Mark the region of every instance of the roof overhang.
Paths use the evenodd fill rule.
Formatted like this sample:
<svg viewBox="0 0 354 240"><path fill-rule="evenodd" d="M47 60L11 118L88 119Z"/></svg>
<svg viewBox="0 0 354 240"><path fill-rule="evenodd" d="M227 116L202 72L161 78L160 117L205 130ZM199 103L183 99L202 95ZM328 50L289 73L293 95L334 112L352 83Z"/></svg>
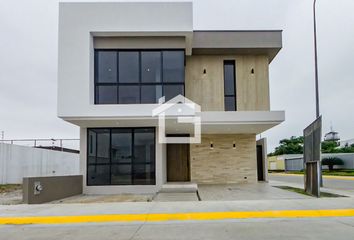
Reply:
<svg viewBox="0 0 354 240"><path fill-rule="evenodd" d="M193 31L192 55L196 55L200 54L221 55L219 54L226 55L237 54L248 55L246 54L255 55L267 55L270 63L273 60L282 47L282 30L271 30L249 31L204 31Z"/></svg>
<svg viewBox="0 0 354 240"><path fill-rule="evenodd" d="M279 124L285 120L285 111L246 111L226 112L216 111L214 112L201 112L200 116L201 118L201 130L202 134L259 134ZM141 116L142 117L89 117L67 118L63 119L81 127L91 128L100 127L158 127L158 117ZM174 116L166 116L166 133L170 134L183 133L193 133L193 124L177 124L178 117Z"/></svg>

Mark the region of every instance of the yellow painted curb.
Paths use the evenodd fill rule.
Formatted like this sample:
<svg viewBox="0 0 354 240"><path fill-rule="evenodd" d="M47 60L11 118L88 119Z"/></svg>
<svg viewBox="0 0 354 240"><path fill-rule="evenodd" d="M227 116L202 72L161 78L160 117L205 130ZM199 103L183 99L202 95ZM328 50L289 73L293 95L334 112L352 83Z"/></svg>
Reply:
<svg viewBox="0 0 354 240"><path fill-rule="evenodd" d="M337 176L327 175L323 175L323 178L333 179L344 180L353 180L354 182L354 177L346 176ZM303 174L294 174L288 173L290 174L284 173L272 173L270 175L288 176L296 176L303 177Z"/></svg>
<svg viewBox="0 0 354 240"><path fill-rule="evenodd" d="M354 177L344 176L337 176L325 175L322 177L332 179L347 180L353 180L354 182Z"/></svg>
<svg viewBox="0 0 354 240"><path fill-rule="evenodd" d="M263 218L312 218L335 217L354 217L354 209L331 209L329 210L286 210L260 211L238 212L202 212L180 213L163 213L141 214L126 214L104 215L78 216L38 216L16 217L0 217L0 225L9 224L19 225L24 224L64 224L87 223L121 222L148 222L171 221L197 221L220 220L240 219Z"/></svg>

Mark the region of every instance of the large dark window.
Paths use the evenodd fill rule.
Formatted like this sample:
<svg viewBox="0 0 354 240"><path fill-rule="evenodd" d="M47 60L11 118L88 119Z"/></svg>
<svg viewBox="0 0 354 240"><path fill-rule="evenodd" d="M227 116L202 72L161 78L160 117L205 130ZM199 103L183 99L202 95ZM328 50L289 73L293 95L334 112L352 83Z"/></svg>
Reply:
<svg viewBox="0 0 354 240"><path fill-rule="evenodd" d="M100 128L96 129L88 129L87 178L87 186L104 185L155 185L155 133L154 128L121 128L103 129Z"/></svg>
<svg viewBox="0 0 354 240"><path fill-rule="evenodd" d="M224 62L224 91L225 111L236 111L236 89L235 84L236 86L235 71L235 61L231 60L227 60L225 61Z"/></svg>
<svg viewBox="0 0 354 240"><path fill-rule="evenodd" d="M163 71L164 81L167 82L178 82L183 83L184 81L184 52L180 51L164 51L162 52L163 56Z"/></svg>
<svg viewBox="0 0 354 240"><path fill-rule="evenodd" d="M185 60L183 50L144 50L140 51L134 50L95 50L95 104L125 104L148 103L158 103L158 99L164 96L166 101L180 94L184 96Z"/></svg>
<svg viewBox="0 0 354 240"><path fill-rule="evenodd" d="M96 82L101 83L113 83L117 82L117 52L111 51L104 51L102 52L97 52L96 57L97 61L96 70L97 75L96 78Z"/></svg>
<svg viewBox="0 0 354 240"><path fill-rule="evenodd" d="M118 63L118 69L119 83L139 83L139 52L134 51L128 52L119 52L118 54L119 58Z"/></svg>

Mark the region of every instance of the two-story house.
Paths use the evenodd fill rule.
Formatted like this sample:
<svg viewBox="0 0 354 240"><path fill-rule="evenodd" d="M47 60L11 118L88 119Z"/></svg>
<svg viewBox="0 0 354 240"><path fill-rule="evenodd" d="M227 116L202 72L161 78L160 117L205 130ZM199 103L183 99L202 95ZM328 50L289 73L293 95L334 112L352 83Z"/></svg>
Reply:
<svg viewBox="0 0 354 240"><path fill-rule="evenodd" d="M266 178L266 165L258 160L265 152L265 148L257 154L256 135L284 122L285 115L283 111L271 111L269 91L269 65L282 47L282 31L225 31L193 30L193 6L190 2L170 3L60 3L59 22L58 107L58 117L80 127L80 161L83 178L84 193L91 194L130 193L148 193L157 192L168 182L216 183L253 183ZM159 138L158 117L151 114L159 105L159 99L164 96L167 101L181 94L201 107L201 139L199 143L160 143ZM170 122L163 135L177 137L190 135L190 126L174 122L175 116L166 116Z"/></svg>

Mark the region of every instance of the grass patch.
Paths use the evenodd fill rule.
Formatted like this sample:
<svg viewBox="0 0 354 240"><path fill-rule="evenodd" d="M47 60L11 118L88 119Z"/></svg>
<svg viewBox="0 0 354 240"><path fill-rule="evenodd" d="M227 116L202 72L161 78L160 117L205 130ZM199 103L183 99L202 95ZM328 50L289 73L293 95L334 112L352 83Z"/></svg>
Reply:
<svg viewBox="0 0 354 240"><path fill-rule="evenodd" d="M354 176L354 170L335 170L331 171L327 170L324 170L322 171L323 175L341 176Z"/></svg>
<svg viewBox="0 0 354 240"><path fill-rule="evenodd" d="M331 171L327 170L322 170L322 174L324 175L331 176L354 176L354 170L335 170ZM304 174L304 171L300 170L302 171L269 171L269 173L279 173L296 174Z"/></svg>
<svg viewBox="0 0 354 240"><path fill-rule="evenodd" d="M21 185L22 184L6 184L4 185L0 185L0 193L5 193L14 191L19 190L22 188Z"/></svg>
<svg viewBox="0 0 354 240"><path fill-rule="evenodd" d="M303 189L287 186L273 186L284 190L290 191L301 194L309 196L313 196L309 194ZM321 192L320 195L320 197L326 197L335 198L342 197L346 197L346 196L335 194L330 193L326 192Z"/></svg>

